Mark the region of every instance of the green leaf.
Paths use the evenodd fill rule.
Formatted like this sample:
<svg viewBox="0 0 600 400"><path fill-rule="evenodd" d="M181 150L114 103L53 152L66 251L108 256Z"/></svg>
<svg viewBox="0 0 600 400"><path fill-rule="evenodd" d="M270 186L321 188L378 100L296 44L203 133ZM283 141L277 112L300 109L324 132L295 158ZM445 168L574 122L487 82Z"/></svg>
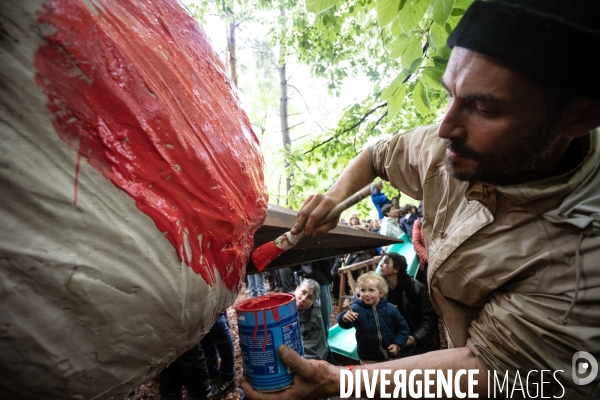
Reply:
<svg viewBox="0 0 600 400"><path fill-rule="evenodd" d="M394 93L388 102L388 118L390 119L395 117L403 105L406 92L406 85L401 85Z"/></svg>
<svg viewBox="0 0 600 400"><path fill-rule="evenodd" d="M409 44L411 39L408 35L403 34L395 40L392 43L390 47L391 47L391 52L390 57L395 58L401 57L404 52Z"/></svg>
<svg viewBox="0 0 600 400"><path fill-rule="evenodd" d="M403 82L406 77L405 73L400 73L383 92L382 92L380 96L381 100L387 100L393 96L395 92L400 86Z"/></svg>
<svg viewBox="0 0 600 400"><path fill-rule="evenodd" d="M448 18L447 22L446 27L450 29L450 32L454 29L462 17L464 13L464 10L459 10L463 12L456 15L455 16L455 11L457 11L456 7L453 11L452 15Z"/></svg>
<svg viewBox="0 0 600 400"><path fill-rule="evenodd" d="M383 27L387 25L395 19L398 13L400 4L400 0L376 0L376 8L379 25Z"/></svg>
<svg viewBox="0 0 600 400"><path fill-rule="evenodd" d="M429 37L428 35L430 46L436 51L446 45L446 41L448 36L448 34L444 28L444 27L440 26L434 23L429 30Z"/></svg>
<svg viewBox="0 0 600 400"><path fill-rule="evenodd" d="M317 13L323 12L333 6L336 2L336 0L306 0L306 7L307 11Z"/></svg>
<svg viewBox="0 0 600 400"><path fill-rule="evenodd" d="M424 59L424 58L421 57L417 59L413 61L413 62L408 69L402 71L404 72L408 75L412 74L418 71L418 70L422 63Z"/></svg>
<svg viewBox="0 0 600 400"><path fill-rule="evenodd" d="M410 70L411 66L415 61L423 56L422 47L422 42L420 36L412 37L405 50L401 56L401 62L402 68L406 70Z"/></svg>
<svg viewBox="0 0 600 400"><path fill-rule="evenodd" d="M432 0L432 10L433 18L435 23L442 27L446 24L447 20L452 12L454 6L455 0Z"/></svg>
<svg viewBox="0 0 600 400"><path fill-rule="evenodd" d="M423 116L429 115L430 110L430 106L428 96L425 87L420 78L414 88L413 97L413 102L418 112Z"/></svg>
<svg viewBox="0 0 600 400"><path fill-rule="evenodd" d="M399 19L397 18L395 18L392 23L391 27L391 31L394 36L397 37L401 36L403 33L401 25L400 27Z"/></svg>
<svg viewBox="0 0 600 400"><path fill-rule="evenodd" d="M437 49L436 54L445 59L449 59L451 53L451 49L447 46L445 45L440 48Z"/></svg>
<svg viewBox="0 0 600 400"><path fill-rule="evenodd" d="M417 26L427 10L430 0L408 0L405 5L400 12L398 17L400 25L404 33L408 32Z"/></svg>
<svg viewBox="0 0 600 400"><path fill-rule="evenodd" d="M443 58L438 56L434 56L432 59L434 62L434 64L443 64L445 69L446 64L447 66L448 59Z"/></svg>
<svg viewBox="0 0 600 400"><path fill-rule="evenodd" d="M451 16L460 16L464 14L466 10L461 8L454 8L451 13Z"/></svg>
<svg viewBox="0 0 600 400"><path fill-rule="evenodd" d="M472 4L474 0L456 0L455 7L458 8L466 9Z"/></svg>
<svg viewBox="0 0 600 400"><path fill-rule="evenodd" d="M444 90L443 86L440 82L444 71L437 68L427 67L421 70L421 77L424 84L434 89L439 90Z"/></svg>
<svg viewBox="0 0 600 400"><path fill-rule="evenodd" d="M322 33L324 29L324 25L322 19L323 18L316 18L316 23L315 23L317 31L317 32Z"/></svg>

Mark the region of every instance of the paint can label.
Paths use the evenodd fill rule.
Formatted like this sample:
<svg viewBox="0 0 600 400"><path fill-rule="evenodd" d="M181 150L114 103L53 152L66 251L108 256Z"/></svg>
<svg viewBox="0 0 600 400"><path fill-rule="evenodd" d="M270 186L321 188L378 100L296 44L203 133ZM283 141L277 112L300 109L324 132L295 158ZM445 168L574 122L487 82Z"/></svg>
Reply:
<svg viewBox="0 0 600 400"><path fill-rule="evenodd" d="M236 308L238 319L239 341L247 379L254 389L267 392L281 390L291 385L294 373L284 365L279 358L277 350L280 345L287 345L303 357L303 350L299 320L294 296L290 294L273 294L248 300L239 304Z"/></svg>

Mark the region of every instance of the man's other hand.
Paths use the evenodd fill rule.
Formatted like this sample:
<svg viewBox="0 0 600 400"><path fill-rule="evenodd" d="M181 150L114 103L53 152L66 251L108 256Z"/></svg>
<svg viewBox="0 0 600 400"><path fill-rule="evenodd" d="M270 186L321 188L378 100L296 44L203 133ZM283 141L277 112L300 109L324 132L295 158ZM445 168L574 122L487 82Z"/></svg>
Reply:
<svg viewBox="0 0 600 400"><path fill-rule="evenodd" d="M306 360L301 357L289 347L281 345L278 350L281 361L295 371L295 375L291 386L285 390L273 393L264 393L254 390L248 382L242 381L241 386L245 393L247 398L251 400L284 400L319 399L325 397L336 395L339 390L339 369L324 361Z"/></svg>

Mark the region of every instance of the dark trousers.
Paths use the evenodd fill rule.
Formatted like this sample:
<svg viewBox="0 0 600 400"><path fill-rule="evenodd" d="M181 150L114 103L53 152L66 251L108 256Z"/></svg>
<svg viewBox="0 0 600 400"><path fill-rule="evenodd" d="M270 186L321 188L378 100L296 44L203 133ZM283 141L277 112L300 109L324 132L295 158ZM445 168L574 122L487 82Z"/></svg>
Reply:
<svg viewBox="0 0 600 400"><path fill-rule="evenodd" d="M341 263L336 262L333 267L331 273L332 271L333 280L332 284L333 284L332 288L333 296L336 300L337 299L339 295L340 285L340 276L338 271L341 266Z"/></svg>
<svg viewBox="0 0 600 400"><path fill-rule="evenodd" d="M160 374L160 381L159 388L161 396L165 396L181 398L182 386L186 387L190 396L201 398L205 397L209 393L208 374L205 357L201 347L198 344L180 356L164 370Z"/></svg>
<svg viewBox="0 0 600 400"><path fill-rule="evenodd" d="M225 313L221 313L212 327L205 337L200 342L206 358L209 379L213 379L220 378L224 381L229 381L235 378L234 365L234 348L226 318ZM220 367L217 360L220 356Z"/></svg>
<svg viewBox="0 0 600 400"><path fill-rule="evenodd" d="M278 287L281 289L282 288L282 284L280 276L278 272L279 271L271 271L275 284L273 288Z"/></svg>
<svg viewBox="0 0 600 400"><path fill-rule="evenodd" d="M288 292L286 293L294 292L296 288L296 285L293 271L290 267L286 267L276 270L279 274L282 284L282 292Z"/></svg>

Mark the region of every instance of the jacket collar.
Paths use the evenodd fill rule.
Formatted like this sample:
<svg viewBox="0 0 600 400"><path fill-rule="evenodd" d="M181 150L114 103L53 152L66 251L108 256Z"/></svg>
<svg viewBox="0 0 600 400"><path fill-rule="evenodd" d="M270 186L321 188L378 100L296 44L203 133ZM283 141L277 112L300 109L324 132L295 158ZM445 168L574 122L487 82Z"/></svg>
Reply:
<svg viewBox="0 0 600 400"><path fill-rule="evenodd" d="M564 174L540 180L522 183L517 185L497 186L479 182L470 183L465 193L466 200L474 200L485 201L494 191L516 204L522 205L531 202L547 201L551 203L544 214L544 218L553 223L569 223L583 229L593 222L598 220L597 215L600 211L600 127L590 132L589 138L590 142L590 148L584 160L575 168Z"/></svg>

